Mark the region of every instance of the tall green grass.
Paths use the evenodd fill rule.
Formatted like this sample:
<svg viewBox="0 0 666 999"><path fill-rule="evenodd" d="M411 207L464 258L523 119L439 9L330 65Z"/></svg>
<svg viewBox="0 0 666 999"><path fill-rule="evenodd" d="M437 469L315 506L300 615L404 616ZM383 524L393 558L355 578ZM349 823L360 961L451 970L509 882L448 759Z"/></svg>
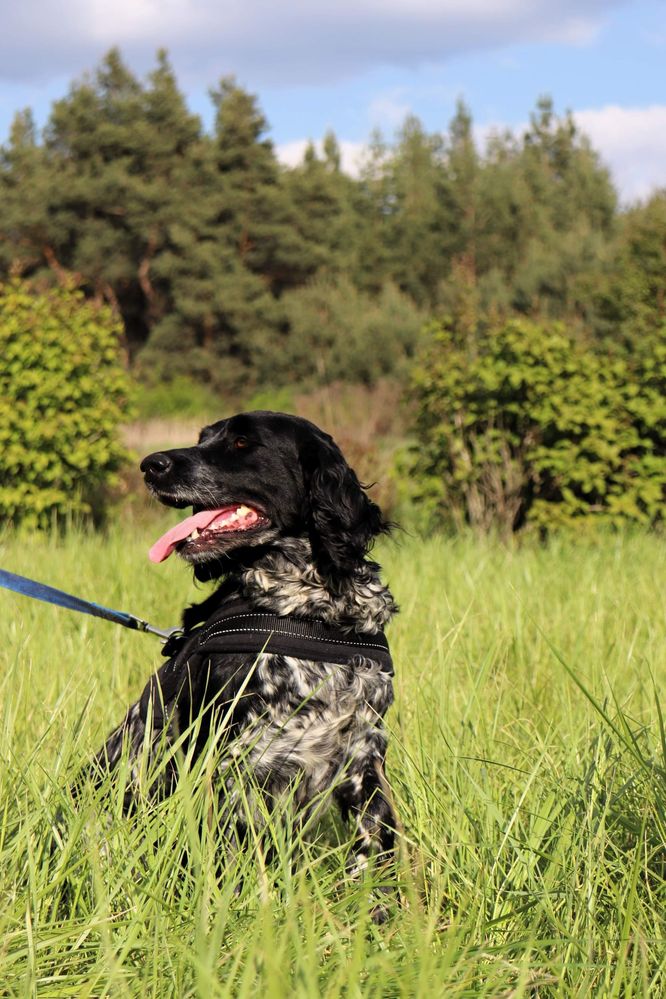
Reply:
<svg viewBox="0 0 666 999"><path fill-rule="evenodd" d="M608 537L596 544L562 541L546 547L510 550L488 541L404 540L383 546L378 554L402 609L390 633L397 671L388 769L404 830L400 861L401 899L382 928L369 919L380 871L355 884L344 878L347 832L332 815L300 834L283 821L267 820L275 859L266 861L264 841L222 863L211 817L213 751L181 779L174 797L160 804L142 803L131 819L122 818L119 788L85 789L75 808L66 787L160 662L157 640L0 591L0 994L14 996L658 996L666 993L666 738L659 705L666 675L665 542L654 537ZM175 624L182 604L199 596L182 565L151 566L144 557L153 533L138 525L102 538L84 534L38 542L6 537L0 544L0 565L166 625Z"/></svg>

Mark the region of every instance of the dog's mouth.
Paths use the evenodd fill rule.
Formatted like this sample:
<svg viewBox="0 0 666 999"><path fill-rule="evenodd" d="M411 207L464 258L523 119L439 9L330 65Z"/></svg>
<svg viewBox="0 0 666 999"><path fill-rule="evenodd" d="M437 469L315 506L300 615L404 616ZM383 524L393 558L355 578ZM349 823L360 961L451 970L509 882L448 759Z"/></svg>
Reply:
<svg viewBox="0 0 666 999"><path fill-rule="evenodd" d="M199 511L174 526L155 542L149 552L149 558L157 564L165 560L176 550L186 557L192 557L216 548L222 540L230 540L230 536L256 531L269 525L269 520L261 511L245 504L231 504L222 508Z"/></svg>

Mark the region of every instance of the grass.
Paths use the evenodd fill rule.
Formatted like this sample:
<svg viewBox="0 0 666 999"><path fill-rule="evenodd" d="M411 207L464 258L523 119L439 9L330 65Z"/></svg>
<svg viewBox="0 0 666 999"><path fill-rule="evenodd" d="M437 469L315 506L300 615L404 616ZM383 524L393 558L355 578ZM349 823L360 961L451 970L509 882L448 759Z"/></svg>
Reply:
<svg viewBox="0 0 666 999"><path fill-rule="evenodd" d="M409 540L383 546L378 554L403 609L390 634L397 670L388 767L404 829L400 871L402 901L382 928L371 924L372 889L380 871L353 885L343 877L347 838L341 823L329 817L302 835L269 821L276 861L263 864L256 848L230 861L222 879L215 874L219 851L208 816L214 752L181 779L173 798L159 805L144 802L132 820L122 818L117 785L104 800L89 787L75 809L67 792L68 782L141 690L160 653L156 639L0 592L0 994L11 996L348 996L660 996L666 992L666 740L659 704L666 674L664 540L638 536L510 550L488 541ZM101 537L83 534L28 542L7 535L0 544L0 565L169 626L196 592L181 565L150 566L144 553L160 528L142 524Z"/></svg>

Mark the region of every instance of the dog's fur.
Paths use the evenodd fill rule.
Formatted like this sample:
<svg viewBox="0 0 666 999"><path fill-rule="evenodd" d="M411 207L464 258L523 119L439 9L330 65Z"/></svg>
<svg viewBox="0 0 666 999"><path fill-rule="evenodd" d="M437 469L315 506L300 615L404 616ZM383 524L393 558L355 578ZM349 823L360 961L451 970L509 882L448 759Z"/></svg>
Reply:
<svg viewBox="0 0 666 999"><path fill-rule="evenodd" d="M193 506L195 512L241 502L262 514L255 528L186 540L179 545L179 554L192 564L199 581L221 580L213 596L183 614L186 633L225 602L242 596L254 610L316 619L344 630L373 634L383 629L397 608L390 593L379 579L378 566L365 558L375 536L388 529L378 508L368 497L332 439L308 421L283 414L255 411L228 418L203 429L197 446L149 455L141 464L148 488L162 503L177 507ZM279 655L224 653L213 658L155 713L162 719L161 733L149 733L148 744L167 746L194 720L200 723L194 755L201 750L213 727L225 724L224 741L218 772L226 836L242 842L248 821L247 806L238 800L238 772L253 773L247 787L259 788L269 804L289 793L303 818L330 797L357 823L351 870L363 868L372 852L387 860L393 852L396 823L384 772L386 734L381 721L393 699L391 676L375 660L357 656L346 666ZM108 739L96 762L114 768L127 746L131 761L138 760L146 741L146 723L155 718L145 693Z"/></svg>

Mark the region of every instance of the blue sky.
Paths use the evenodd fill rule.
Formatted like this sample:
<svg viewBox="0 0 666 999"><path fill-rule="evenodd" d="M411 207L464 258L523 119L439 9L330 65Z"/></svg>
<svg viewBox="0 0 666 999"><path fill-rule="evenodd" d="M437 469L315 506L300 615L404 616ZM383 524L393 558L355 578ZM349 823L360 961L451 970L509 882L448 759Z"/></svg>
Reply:
<svg viewBox="0 0 666 999"><path fill-rule="evenodd" d="M342 144L347 165L352 170L372 129L379 126L390 137L408 112L418 115L430 130L445 129L460 96L470 105L480 135L491 126L521 128L540 94L551 94L558 110L571 109L609 165L626 202L645 195L666 183L666 3L662 0L402 0L294 0L286 6L267 0L87 0L0 0L0 136L5 137L14 111L31 105L41 125L46 119L52 100L66 93L70 81L95 65L105 50L117 43L137 73L149 70L158 46L167 47L191 107L210 120L207 90L222 74L235 73L240 83L257 94L270 123L272 138L286 163L297 160L308 137L316 140L332 127Z"/></svg>

